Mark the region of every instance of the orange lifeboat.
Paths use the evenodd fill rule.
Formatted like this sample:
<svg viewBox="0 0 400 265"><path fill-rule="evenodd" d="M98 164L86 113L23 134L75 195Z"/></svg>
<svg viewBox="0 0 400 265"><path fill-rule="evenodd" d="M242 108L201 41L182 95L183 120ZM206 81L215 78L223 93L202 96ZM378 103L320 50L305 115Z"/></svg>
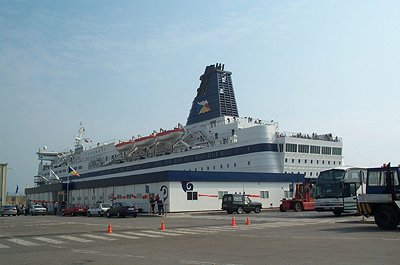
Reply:
<svg viewBox="0 0 400 265"><path fill-rule="evenodd" d="M154 134L152 134L147 136L138 138L134 141L136 146L139 147L145 147L151 145L155 142L156 138L156 135Z"/></svg>
<svg viewBox="0 0 400 265"><path fill-rule="evenodd" d="M184 129L180 128L175 128L171 130L164 130L156 134L157 140L157 141L162 142L171 141L179 139L184 133Z"/></svg>
<svg viewBox="0 0 400 265"><path fill-rule="evenodd" d="M135 141L134 140L130 140L128 141L123 141L116 144L115 143L116 150L120 152L124 152L134 148L135 144Z"/></svg>

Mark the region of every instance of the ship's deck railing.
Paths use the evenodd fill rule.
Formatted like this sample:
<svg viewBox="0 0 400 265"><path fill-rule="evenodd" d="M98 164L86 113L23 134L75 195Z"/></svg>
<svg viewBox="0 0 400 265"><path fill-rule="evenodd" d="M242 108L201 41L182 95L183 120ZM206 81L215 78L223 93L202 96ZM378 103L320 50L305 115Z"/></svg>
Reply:
<svg viewBox="0 0 400 265"><path fill-rule="evenodd" d="M216 122L209 125L208 124L208 128L212 128L220 126L224 126L224 125L232 123L236 123L240 125L245 125L245 127L251 125L251 126L258 125L271 125L275 123L277 123L272 120L268 121L266 120L256 119L249 117L226 117L226 119L225 120Z"/></svg>
<svg viewBox="0 0 400 265"><path fill-rule="evenodd" d="M309 134L300 133L288 132L277 132L276 135L276 137L287 137L298 138L309 139L326 141L337 142L342 142L342 138L337 136L333 136L332 133L325 134L321 134L319 135L315 133Z"/></svg>
<svg viewBox="0 0 400 265"><path fill-rule="evenodd" d="M85 147L84 146L84 150L90 150L98 147L107 145L112 143L116 143L118 141L115 139L110 139L112 140L108 140L103 142L96 143L96 144Z"/></svg>

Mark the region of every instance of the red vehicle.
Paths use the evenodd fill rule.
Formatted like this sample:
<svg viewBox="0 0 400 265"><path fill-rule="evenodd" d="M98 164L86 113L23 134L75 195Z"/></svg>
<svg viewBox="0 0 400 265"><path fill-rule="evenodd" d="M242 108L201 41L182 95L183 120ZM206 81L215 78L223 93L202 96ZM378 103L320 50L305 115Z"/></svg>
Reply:
<svg viewBox="0 0 400 265"><path fill-rule="evenodd" d="M281 212L285 212L287 210L293 210L297 212L301 211L314 210L315 210L315 201L314 197L315 185L310 183L302 183L300 184L296 184L295 193L294 198L290 199L285 199L287 198L282 199L282 202L280 206L280 210Z"/></svg>
<svg viewBox="0 0 400 265"><path fill-rule="evenodd" d="M68 207L62 210L62 216L71 215L69 216L81 215L86 216L87 214L88 207L83 205L69 205Z"/></svg>

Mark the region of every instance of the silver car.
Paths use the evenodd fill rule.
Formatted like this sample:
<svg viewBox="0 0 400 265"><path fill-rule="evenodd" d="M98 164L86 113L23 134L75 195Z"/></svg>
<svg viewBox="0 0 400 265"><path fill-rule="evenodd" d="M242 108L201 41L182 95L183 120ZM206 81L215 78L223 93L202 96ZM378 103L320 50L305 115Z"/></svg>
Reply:
<svg viewBox="0 0 400 265"><path fill-rule="evenodd" d="M29 209L29 213L32 215L46 215L47 213L47 209L41 205L31 205Z"/></svg>
<svg viewBox="0 0 400 265"><path fill-rule="evenodd" d="M88 208L87 215L90 217L95 215L97 216L101 216L106 215L107 210L111 207L111 204L107 203L96 203L94 206L89 209Z"/></svg>
<svg viewBox="0 0 400 265"><path fill-rule="evenodd" d="M4 206L0 206L0 215L3 216L7 215L10 216L12 215L15 216L17 215L17 210L16 206L10 205L2 205Z"/></svg>

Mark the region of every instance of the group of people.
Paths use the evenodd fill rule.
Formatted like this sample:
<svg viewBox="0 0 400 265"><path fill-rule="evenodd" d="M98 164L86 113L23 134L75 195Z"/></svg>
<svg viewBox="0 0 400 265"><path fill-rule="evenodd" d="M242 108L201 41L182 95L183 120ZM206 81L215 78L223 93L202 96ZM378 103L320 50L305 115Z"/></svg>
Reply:
<svg viewBox="0 0 400 265"><path fill-rule="evenodd" d="M155 214L155 206L157 203L158 211L158 215L164 215L165 213L164 208L164 204L163 200L158 196L160 195L156 195L156 197L151 196L149 202L150 200L151 212L153 214Z"/></svg>

